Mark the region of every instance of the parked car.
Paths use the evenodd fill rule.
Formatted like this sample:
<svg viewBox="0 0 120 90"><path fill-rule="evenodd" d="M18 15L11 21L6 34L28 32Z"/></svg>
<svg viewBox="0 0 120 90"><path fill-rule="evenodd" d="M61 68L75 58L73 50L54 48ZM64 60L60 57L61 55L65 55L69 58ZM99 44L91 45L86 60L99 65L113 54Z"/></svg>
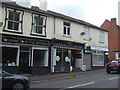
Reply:
<svg viewBox="0 0 120 90"><path fill-rule="evenodd" d="M16 90L24 90L29 88L30 86L30 81L27 77L20 75L11 74L5 71L1 70L0 69L0 74L1 76L0 77L2 77L2 89L4 89L11 90L9 89Z"/></svg>
<svg viewBox="0 0 120 90"><path fill-rule="evenodd" d="M106 66L106 69L107 73L111 73L111 71L118 71L116 72L120 73L120 60L111 60L111 62L110 60Z"/></svg>

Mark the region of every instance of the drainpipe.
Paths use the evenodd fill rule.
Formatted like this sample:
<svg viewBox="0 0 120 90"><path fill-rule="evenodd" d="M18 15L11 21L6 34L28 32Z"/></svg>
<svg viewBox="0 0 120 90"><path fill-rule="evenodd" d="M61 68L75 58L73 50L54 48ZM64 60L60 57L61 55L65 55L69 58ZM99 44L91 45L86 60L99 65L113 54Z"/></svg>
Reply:
<svg viewBox="0 0 120 90"><path fill-rule="evenodd" d="M54 37L52 38L55 38L55 35L56 31L55 33L56 28L56 24L55 21L56 17L54 17L54 36L53 34Z"/></svg>

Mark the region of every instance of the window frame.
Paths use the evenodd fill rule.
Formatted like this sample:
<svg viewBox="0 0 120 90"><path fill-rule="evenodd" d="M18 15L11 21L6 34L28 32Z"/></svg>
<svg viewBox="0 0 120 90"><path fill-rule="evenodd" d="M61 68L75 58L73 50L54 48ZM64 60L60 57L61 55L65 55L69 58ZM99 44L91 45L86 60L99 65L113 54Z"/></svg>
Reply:
<svg viewBox="0 0 120 90"><path fill-rule="evenodd" d="M90 27L86 26L84 26L84 30L85 34L84 36L84 40L90 40Z"/></svg>
<svg viewBox="0 0 120 90"><path fill-rule="evenodd" d="M22 26L23 16L24 12L19 10L14 9L6 8L6 13L5 22L4 31L6 31L18 33L22 33L23 29ZM20 13L19 14L19 21L11 20L9 18L10 12ZM9 29L8 27L9 21L14 23L18 23L18 29L17 30L13 29Z"/></svg>
<svg viewBox="0 0 120 90"><path fill-rule="evenodd" d="M0 48L4 47L5 49L5 47L8 48L14 48L18 49L16 58L15 62L16 60L16 65L14 66L19 66L20 59L19 61L20 53L20 51L19 53L20 49L20 46L14 45L1 45L0 43ZM1 66L1 65L0 64L0 66ZM3 66L3 65L2 64L2 66Z"/></svg>
<svg viewBox="0 0 120 90"><path fill-rule="evenodd" d="M44 63L45 64L44 66L39 66L39 67L48 67L49 66L48 55L49 55L49 51L48 48L41 48L41 47L32 47L32 59L31 59L31 66L36 67L36 66L34 66L34 50L42 50L42 51L46 51L46 54L44 54L46 58L46 59L43 60L46 60L46 62L47 64ZM45 62L45 61L44 62Z"/></svg>
<svg viewBox="0 0 120 90"><path fill-rule="evenodd" d="M100 31L100 37L99 41L100 43L104 43L105 41L105 35L104 31Z"/></svg>
<svg viewBox="0 0 120 90"><path fill-rule="evenodd" d="M38 35L38 36L46 36L46 19L48 18L44 16L38 15L37 14L34 14L32 15L32 30L31 30L31 33L32 35ZM35 17L43 18L43 25L37 25L35 24ZM36 25L37 27L42 27L42 34L39 33L36 33L36 30L34 29ZM34 31L35 30L35 31Z"/></svg>
<svg viewBox="0 0 120 90"><path fill-rule="evenodd" d="M67 22L63 22L63 35L68 36L72 35L71 34L71 23ZM65 26L65 24L66 24L66 25ZM67 24L68 24L68 25L67 26ZM65 28L66 28L66 29L65 30Z"/></svg>

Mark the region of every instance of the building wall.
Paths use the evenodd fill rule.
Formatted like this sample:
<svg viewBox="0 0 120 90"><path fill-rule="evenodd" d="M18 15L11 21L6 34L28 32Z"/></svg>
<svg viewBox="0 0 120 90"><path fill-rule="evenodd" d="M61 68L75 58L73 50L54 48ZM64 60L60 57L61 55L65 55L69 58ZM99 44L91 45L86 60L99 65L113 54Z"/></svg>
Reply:
<svg viewBox="0 0 120 90"><path fill-rule="evenodd" d="M88 45L94 45L104 47L106 47L107 49L108 45L108 32L104 31L105 35L105 42L103 43L98 42L100 41L100 32L101 30L93 28L90 27L90 36L91 40L86 41L85 39L84 41L84 38L81 34L81 32L84 32L84 27L86 26L73 22L67 21L62 19L56 18L55 21L55 38L63 40L76 41L74 42L85 43ZM63 24L64 20L65 22L69 22L71 24L70 28L71 32L71 34L72 35L68 36L63 35Z"/></svg>
<svg viewBox="0 0 120 90"><path fill-rule="evenodd" d="M14 34L15 35L23 36L30 37L38 38L51 39L53 36L53 32L52 32L54 27L53 24L53 18L51 17L47 17L46 28L46 37L37 36L33 35L29 35L31 34L32 20L32 13L26 12L24 12L23 19L23 25L22 23L23 27L22 25L23 29L23 34L15 33ZM0 28L0 30L1 28L0 33L13 35L13 34L13 32L9 32L3 31L3 29L5 25L5 17L6 13L5 8L4 6L2 9L0 5L0 11L3 13L0 13L0 17L1 15L0 20L2 20L3 24L2 28L1 26Z"/></svg>
<svg viewBox="0 0 120 90"><path fill-rule="evenodd" d="M119 45L118 43L120 43L119 41L119 37L120 33L119 35L120 31L120 29L119 31L116 23L116 19L114 18L112 19L110 20L112 21L106 20L101 26L101 28L108 30L108 38L109 36L108 41L109 55L109 59L111 60L115 58L114 50L118 50L120 46Z"/></svg>

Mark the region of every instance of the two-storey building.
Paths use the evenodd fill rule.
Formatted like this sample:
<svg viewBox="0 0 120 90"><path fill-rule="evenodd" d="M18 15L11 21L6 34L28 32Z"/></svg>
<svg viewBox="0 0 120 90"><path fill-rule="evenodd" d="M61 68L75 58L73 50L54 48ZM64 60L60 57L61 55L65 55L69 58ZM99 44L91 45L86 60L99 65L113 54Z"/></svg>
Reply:
<svg viewBox="0 0 120 90"><path fill-rule="evenodd" d="M23 73L38 74L42 74L52 72L68 72L73 71L76 69L83 70L87 69L88 70L92 70L93 68L100 67L104 67L105 63L105 54L108 50L108 32L105 30L96 26L81 20L77 19L58 13L52 11L46 10L46 7L44 9L44 5L42 8L38 7L24 7L20 5L20 3L16 4L15 2L2 2L0 9L0 20L3 24L0 28L0 32L2 39L2 43L1 41L0 46L2 49L2 61L0 65L2 65L5 70L15 73ZM46 2L45 5L46 6Z"/></svg>
<svg viewBox="0 0 120 90"><path fill-rule="evenodd" d="M101 28L108 30L108 38L109 36L108 41L108 46L109 50L108 55L109 60L118 59L120 58L119 52L120 48L120 26L118 25L117 24L116 18L112 18L111 21L107 20L105 20L103 24L102 23Z"/></svg>

